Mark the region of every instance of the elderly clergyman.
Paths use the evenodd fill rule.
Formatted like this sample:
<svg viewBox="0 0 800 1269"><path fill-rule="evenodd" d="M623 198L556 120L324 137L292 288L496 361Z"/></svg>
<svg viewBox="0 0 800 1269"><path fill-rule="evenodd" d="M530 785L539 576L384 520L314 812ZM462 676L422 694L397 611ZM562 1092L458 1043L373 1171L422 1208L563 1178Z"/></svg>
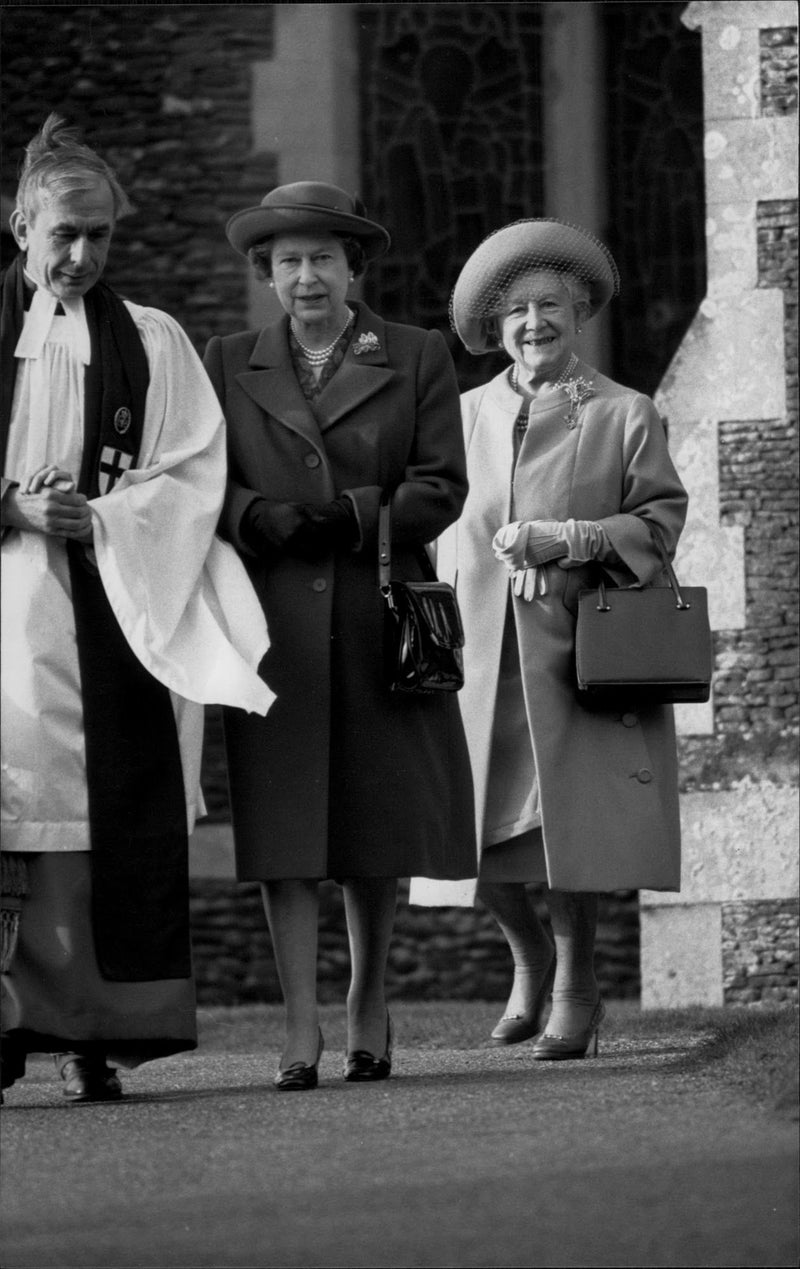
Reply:
<svg viewBox="0 0 800 1269"><path fill-rule="evenodd" d="M203 703L220 702L265 714L273 698L255 671L269 643L262 613L236 555L214 535L226 480L224 426L215 394L185 333L166 313L123 300L100 280L117 219L132 209L112 170L62 119L52 114L27 148L11 225L20 253L2 279L2 627L3 863L2 1086L22 1077L28 1052L53 1052L68 1101L105 1101L122 1095L115 1069L196 1046L196 1020L188 925L187 842L196 816L204 811L199 784Z"/></svg>

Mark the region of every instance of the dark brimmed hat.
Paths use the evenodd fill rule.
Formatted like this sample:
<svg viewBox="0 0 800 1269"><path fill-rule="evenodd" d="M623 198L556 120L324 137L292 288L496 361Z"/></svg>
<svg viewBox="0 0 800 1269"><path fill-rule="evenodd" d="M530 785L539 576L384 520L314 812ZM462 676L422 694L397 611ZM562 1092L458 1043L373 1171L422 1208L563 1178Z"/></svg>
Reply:
<svg viewBox="0 0 800 1269"><path fill-rule="evenodd" d="M234 214L226 224L226 235L235 249L246 256L250 247L277 234L326 232L349 235L359 240L368 259L376 258L387 250L391 241L388 232L380 225L367 219L364 206L358 198L329 183L304 181L277 187L266 195L259 206L247 208Z"/></svg>
<svg viewBox="0 0 800 1269"><path fill-rule="evenodd" d="M483 240L464 265L454 287L450 303L451 324L467 349L474 354L491 353L485 319L499 311L508 288L518 277L533 270L541 269L572 276L586 284L589 292L589 317L595 316L619 290L619 274L612 256L605 246L588 231L555 219L538 218L517 221L493 233Z"/></svg>

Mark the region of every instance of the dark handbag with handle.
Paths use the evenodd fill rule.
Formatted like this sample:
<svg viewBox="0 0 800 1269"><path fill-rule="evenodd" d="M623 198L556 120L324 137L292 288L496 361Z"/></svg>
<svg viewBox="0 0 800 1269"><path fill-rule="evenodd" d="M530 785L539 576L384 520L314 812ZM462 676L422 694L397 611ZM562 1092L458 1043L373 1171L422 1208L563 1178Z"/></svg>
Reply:
<svg viewBox="0 0 800 1269"><path fill-rule="evenodd" d="M379 588L385 602L384 619L384 651L387 683L391 691L408 694L424 694L459 691L464 682L462 649L464 642L463 627L454 588L447 583L439 581L425 548L420 546L418 557L427 580L421 582L393 580L391 576L391 495L383 493L379 511Z"/></svg>
<svg viewBox="0 0 800 1269"><path fill-rule="evenodd" d="M699 587L680 587L657 526L648 524L670 585L623 588L609 588L601 581L597 589L583 591L579 594L575 652L578 693L590 707L612 707L616 704L702 702L709 700L713 667L713 647L708 615L707 589Z"/></svg>

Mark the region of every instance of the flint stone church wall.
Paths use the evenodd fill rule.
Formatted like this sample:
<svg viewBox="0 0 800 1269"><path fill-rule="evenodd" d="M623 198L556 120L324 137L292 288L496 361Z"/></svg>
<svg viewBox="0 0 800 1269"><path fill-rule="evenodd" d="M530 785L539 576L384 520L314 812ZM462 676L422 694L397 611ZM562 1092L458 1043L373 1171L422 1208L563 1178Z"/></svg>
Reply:
<svg viewBox="0 0 800 1269"><path fill-rule="evenodd" d="M1 172L4 203L13 196L22 149L50 110L58 110L83 128L88 138L115 166L135 205L135 214L120 223L106 276L129 299L166 309L183 325L201 354L210 336L244 328L247 318L246 263L225 243L224 223L234 210L258 202L278 178L278 156L252 150L252 64L275 57L275 5L60 5L5 6L2 15L4 141ZM788 199L758 204L759 285L784 289L788 416L756 425L732 420L719 425L721 523L746 526L747 628L717 632L714 735L680 737L681 791L731 789L744 780L795 783L797 716L797 205ZM686 320L702 294L702 262L694 241L702 236L700 94L687 90L692 51L670 4L610 6L609 46L620 50L609 70L610 156L628 194L611 211L620 239L611 243L629 280L627 303L639 302L636 260L650 261L667 239L646 240L649 171L625 167L628 155L646 155L629 141L638 99L625 97L632 69L647 75L651 51L671 46L677 73L658 99L657 133L674 139L675 188L692 193L680 218L684 234L678 251L671 244L650 301L683 300ZM511 968L505 944L485 911L411 909L400 903L388 988L393 995L504 997ZM274 966L257 888L199 876L191 883L195 954L201 1001L277 999ZM724 905L726 999L778 999L784 989L774 965L749 973L759 922L797 994L797 969L783 953L787 915L783 901L775 911ZM635 893L604 899L597 961L606 995L637 994L639 925ZM764 114L797 113L797 28L777 27L760 32L761 97ZM619 305L615 337L619 376L651 391L670 348L657 344L642 365L643 331L655 341L659 322ZM401 8L449 26L448 39L472 57L475 24L463 17L473 6L364 6L368 38L386 54ZM323 886L320 955L321 989L337 999L347 979L347 949L338 887ZM229 820L218 711L210 710L203 781L213 823ZM538 39L535 6L529 6L530 40ZM665 79L665 59L659 53L657 83ZM3 233L3 264L14 248ZM646 92L649 103L658 98L655 79Z"/></svg>

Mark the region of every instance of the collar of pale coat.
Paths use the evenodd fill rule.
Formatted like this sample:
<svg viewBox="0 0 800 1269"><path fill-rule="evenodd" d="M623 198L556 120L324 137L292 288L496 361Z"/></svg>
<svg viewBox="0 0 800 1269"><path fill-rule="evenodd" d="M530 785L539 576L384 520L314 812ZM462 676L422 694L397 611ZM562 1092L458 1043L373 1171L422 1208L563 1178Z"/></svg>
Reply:
<svg viewBox="0 0 800 1269"><path fill-rule="evenodd" d="M570 383L576 383L581 379L590 392L583 398L587 402L617 397L631 399L640 394L634 389L628 388L607 377L583 360L579 359L570 378ZM516 417L520 413L522 397L511 386L510 377L513 366L508 367L486 383L466 393L465 397L480 399L485 395L488 401L510 416ZM536 398L532 403L534 413L542 412L562 403L568 409L571 397L568 390L561 386Z"/></svg>

